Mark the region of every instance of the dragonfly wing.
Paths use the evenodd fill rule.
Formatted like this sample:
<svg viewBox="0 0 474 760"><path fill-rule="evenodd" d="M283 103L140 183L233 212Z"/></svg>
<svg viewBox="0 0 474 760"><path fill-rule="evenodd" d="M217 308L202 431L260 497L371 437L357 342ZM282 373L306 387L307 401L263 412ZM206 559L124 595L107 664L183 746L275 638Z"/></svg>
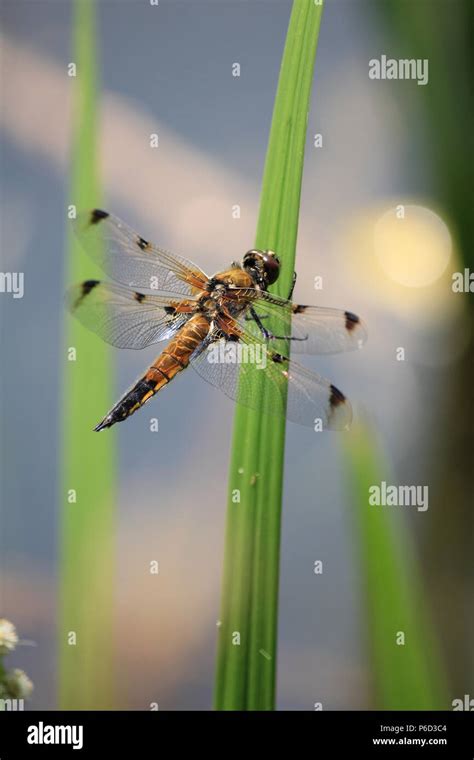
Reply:
<svg viewBox="0 0 474 760"><path fill-rule="evenodd" d="M107 342L119 348L127 348L140 349L157 342L167 340L183 326L188 319L195 303L192 299L181 300L168 297L147 295L116 284L94 280L89 280L69 288L66 299L69 309L80 322Z"/></svg>
<svg viewBox="0 0 474 760"><path fill-rule="evenodd" d="M330 354L362 348L367 338L367 328L362 319L352 312L336 309L295 304L263 291L255 291L249 293L254 311L264 327L277 337L292 335L291 348L292 352L311 354ZM282 348L284 344L280 341L273 341L276 348ZM251 316L247 310L246 320Z"/></svg>
<svg viewBox="0 0 474 760"><path fill-rule="evenodd" d="M187 295L192 295L204 287L208 277L196 265L184 258L157 247L143 238L117 217L99 209L95 209L79 215L74 223L75 231L85 250L107 275L121 284L134 288L169 292Z"/></svg>
<svg viewBox="0 0 474 760"><path fill-rule="evenodd" d="M243 405L260 410L272 415L283 416L298 424L318 429L319 423L323 429L341 430L349 428L352 418L352 410L349 402L339 390L327 380L271 349L249 332L242 331L239 340L231 339L220 330L215 330L192 357L190 364L206 381L219 388L228 396ZM260 394L255 392L258 381L257 375L261 375L263 384ZM288 400L286 405L286 392L288 388Z"/></svg>

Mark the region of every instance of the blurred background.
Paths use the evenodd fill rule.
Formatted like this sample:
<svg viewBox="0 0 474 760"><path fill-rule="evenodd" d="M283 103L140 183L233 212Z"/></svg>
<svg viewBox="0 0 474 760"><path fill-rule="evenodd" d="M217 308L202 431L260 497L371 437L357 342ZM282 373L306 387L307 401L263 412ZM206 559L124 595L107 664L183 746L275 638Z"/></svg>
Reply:
<svg viewBox="0 0 474 760"><path fill-rule="evenodd" d="M429 508L380 507L401 513L409 566L424 603L437 662L445 677L444 705L473 692L473 513L473 295L452 292L452 274L473 266L468 143L472 111L467 80L469 5L457 1L331 0L323 12L308 130L297 257L296 301L348 309L362 315L369 326L369 343L358 355L303 359L307 366L328 377L349 396L382 462L379 479L395 484L429 486ZM53 709L57 704L59 529L65 350L64 292L67 284L69 177L75 79L67 74L72 61L73 5L67 0L1 1L1 271L24 273L24 298L1 292L1 421L0 610L34 646L18 648L8 663L25 669L35 684L30 709ZM144 237L192 259L212 274L253 246L266 145L291 3L284 0L162 0L154 7L146 0L102 0L97 4L100 121L98 155L104 207L121 216ZM162 709L211 709L233 404L190 370L115 432L118 449L115 483L114 645L119 666L113 706L147 710L153 701ZM320 435L288 425L282 542L278 676L278 709L364 709L382 707L373 690L372 621L367 603L358 501L341 435ZM369 60L380 57L429 59L429 83L369 79ZM157 353L156 346L141 352L112 350L114 400L140 375ZM98 419L85 407L82 413L86 443ZM159 561L159 576L149 575L151 560ZM150 418L159 418L159 433L150 432ZM150 134L159 134L159 148L150 147ZM323 574L314 574L315 561L323 561ZM231 75L234 62L240 63L240 77Z"/></svg>

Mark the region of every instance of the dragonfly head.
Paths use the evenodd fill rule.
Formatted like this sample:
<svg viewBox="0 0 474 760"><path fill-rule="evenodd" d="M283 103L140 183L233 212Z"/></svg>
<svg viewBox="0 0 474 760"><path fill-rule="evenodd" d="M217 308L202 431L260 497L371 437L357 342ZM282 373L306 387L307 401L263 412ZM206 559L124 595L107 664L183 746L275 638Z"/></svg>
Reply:
<svg viewBox="0 0 474 760"><path fill-rule="evenodd" d="M261 251L263 250L252 249L245 254L243 260L243 267L257 284L264 289L276 282L280 271L280 261L274 252L269 250Z"/></svg>

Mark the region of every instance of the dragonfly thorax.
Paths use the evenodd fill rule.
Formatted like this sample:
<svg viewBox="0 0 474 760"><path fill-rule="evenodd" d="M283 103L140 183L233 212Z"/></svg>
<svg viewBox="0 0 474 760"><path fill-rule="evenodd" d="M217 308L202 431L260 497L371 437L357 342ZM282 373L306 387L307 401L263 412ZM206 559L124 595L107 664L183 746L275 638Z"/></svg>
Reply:
<svg viewBox="0 0 474 760"><path fill-rule="evenodd" d="M201 310L206 313L210 318L215 317L219 313L220 309L219 303L218 296L215 295L215 291L203 297L200 301Z"/></svg>

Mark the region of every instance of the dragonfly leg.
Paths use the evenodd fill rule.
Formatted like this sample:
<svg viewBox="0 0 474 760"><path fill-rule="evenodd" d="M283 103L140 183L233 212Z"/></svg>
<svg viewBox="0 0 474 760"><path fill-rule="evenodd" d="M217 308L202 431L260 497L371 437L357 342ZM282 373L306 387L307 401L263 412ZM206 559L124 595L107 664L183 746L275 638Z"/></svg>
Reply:
<svg viewBox="0 0 474 760"><path fill-rule="evenodd" d="M296 271L293 272L292 283L287 300L290 301L292 298L293 292L295 287L297 276L297 275Z"/></svg>
<svg viewBox="0 0 474 760"><path fill-rule="evenodd" d="M264 326L261 321L261 317L256 313L253 307L250 308L250 313L252 317L260 329L266 341L277 340L284 340L303 341L308 339L308 336L303 337L285 336L280 336L274 335L267 330Z"/></svg>
<svg viewBox="0 0 474 760"><path fill-rule="evenodd" d="M285 340L300 341L304 341L308 339L308 335L304 336L305 337L287 336L277 336L272 334L268 334L268 339L271 340Z"/></svg>
<svg viewBox="0 0 474 760"><path fill-rule="evenodd" d="M256 313L253 307L251 307L250 310L251 318L255 321L262 333L265 339L266 340L270 340L272 336L271 335L266 329L261 321L261 317Z"/></svg>

